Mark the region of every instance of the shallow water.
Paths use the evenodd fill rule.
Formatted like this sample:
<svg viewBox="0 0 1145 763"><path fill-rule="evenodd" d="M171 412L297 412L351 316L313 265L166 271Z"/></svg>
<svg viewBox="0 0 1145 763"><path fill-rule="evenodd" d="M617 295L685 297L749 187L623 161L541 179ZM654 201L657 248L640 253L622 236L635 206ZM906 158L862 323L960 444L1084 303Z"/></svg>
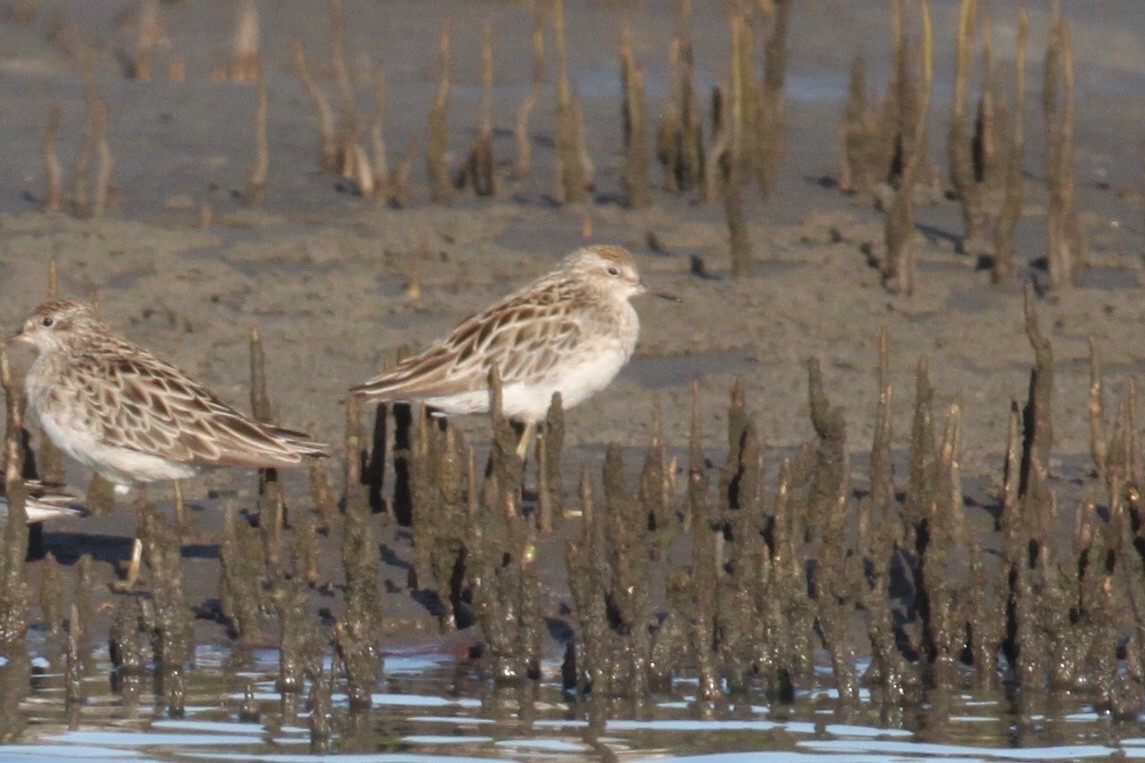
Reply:
<svg viewBox="0 0 1145 763"><path fill-rule="evenodd" d="M792 705L769 704L761 694L725 706L695 701L693 681L678 680L670 693L652 695L639 703L618 701L596 704L567 697L552 679L521 687L498 689L480 678L477 663L438 652L409 651L387 654L385 676L377 685L371 710L352 712L336 686L330 718L331 737L325 748L313 746L308 695L281 695L276 689L277 653L270 649L241 654L201 646L196 656L198 666L188 672L185 716L170 719L149 677L122 694L110 691L106 653L83 681L85 700L69 729L61 664L37 659L32 690L20 704L15 728L24 727L16 742L0 746L0 761L98 760L180 760L315 761L333 754L338 761L515 761L682 760L709 763L760 761L941 761L1084 760L1122 754L1127 758L1145 758L1145 742L1137 723L1116 723L1096 712L1085 697L1063 692L1040 698L1025 707L1011 696L935 696L880 710L866 693L857 708L840 707L827 683L828 671L819 672L822 687L800 694ZM557 676L559 664L544 664L545 676ZM249 689L258 716L250 716Z"/></svg>

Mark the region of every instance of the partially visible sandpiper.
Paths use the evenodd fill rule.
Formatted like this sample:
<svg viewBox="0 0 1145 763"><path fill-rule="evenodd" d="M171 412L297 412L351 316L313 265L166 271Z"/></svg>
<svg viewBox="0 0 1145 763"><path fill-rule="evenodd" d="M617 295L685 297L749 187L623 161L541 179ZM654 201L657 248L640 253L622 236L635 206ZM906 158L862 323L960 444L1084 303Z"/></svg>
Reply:
<svg viewBox="0 0 1145 763"><path fill-rule="evenodd" d="M42 524L47 521L86 516L86 512L78 506L81 499L64 485L24 479L26 498L24 505L26 520L29 530L27 542L28 559L38 559L44 556ZM11 513L7 494L0 494L0 527L6 526ZM0 479L0 490L4 489L3 481Z"/></svg>
<svg viewBox="0 0 1145 763"><path fill-rule="evenodd" d="M489 411L488 377L491 369L496 366L502 382L502 401L504 416L527 425L518 450L523 457L533 427L545 417L554 392L560 392L564 407L572 407L608 386L633 354L639 333L639 318L629 299L647 292L630 252L619 246L589 246L574 251L553 271L459 324L450 335L350 391L377 402L421 402L448 415ZM670 295L653 292L656 296L676 300Z"/></svg>
<svg viewBox="0 0 1145 763"><path fill-rule="evenodd" d="M214 393L146 350L118 336L85 303L56 298L41 304L8 343L20 341L32 345L39 353L24 379L28 400L48 437L65 453L108 478L122 494L134 484L191 477L203 467L237 467L270 468L308 466L316 459L328 456L328 448L303 433L255 421L219 399Z"/></svg>
<svg viewBox="0 0 1145 763"><path fill-rule="evenodd" d="M33 480L25 480L24 485L26 490L25 513L29 525L55 519L82 517L86 513L76 505L81 499L61 485L48 484ZM6 523L9 515L9 503L6 495L0 495L0 524Z"/></svg>

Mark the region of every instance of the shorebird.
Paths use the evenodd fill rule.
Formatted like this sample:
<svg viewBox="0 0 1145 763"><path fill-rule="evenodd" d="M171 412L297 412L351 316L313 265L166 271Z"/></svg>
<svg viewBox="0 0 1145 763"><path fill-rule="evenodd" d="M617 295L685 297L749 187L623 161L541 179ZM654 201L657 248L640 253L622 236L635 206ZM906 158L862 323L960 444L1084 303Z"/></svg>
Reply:
<svg viewBox="0 0 1145 763"><path fill-rule="evenodd" d="M74 505L81 499L61 485L41 482L36 480L23 480L26 492L25 511L27 519L27 524L31 525L54 519L69 517L81 517L85 515L84 511ZM6 524L9 514L8 496L0 494L0 521Z"/></svg>
<svg viewBox="0 0 1145 763"><path fill-rule="evenodd" d="M428 407L449 415L489 411L488 377L495 366L502 381L502 406L505 417L525 424L517 453L523 457L536 424L544 419L554 393L560 392L564 407L572 407L608 386L632 355L639 335L639 318L629 299L647 292L674 301L674 296L648 290L641 280L633 256L620 246L587 246L568 255L555 270L463 321L449 334L418 355L410 357L350 391L374 402L424 402Z"/></svg>
<svg viewBox="0 0 1145 763"><path fill-rule="evenodd" d="M65 453L113 482L117 493L124 494L135 484L188 478L204 467L239 467L270 468L303 466L328 455L328 448L303 433L259 422L243 414L173 366L114 333L86 303L57 298L41 304L8 341L32 344L38 354L24 379L28 400L48 438ZM127 583L136 580L141 546L137 538Z"/></svg>
<svg viewBox="0 0 1145 763"><path fill-rule="evenodd" d="M29 528L28 543L28 557L35 559L43 556L42 523L50 520L81 517L87 513L76 505L80 500L79 496L71 492L64 485L25 479L24 484L26 493L25 506L26 522ZM0 525L6 525L9 519L10 509L7 495L0 493ZM4 489L1 479L0 481L0 490Z"/></svg>

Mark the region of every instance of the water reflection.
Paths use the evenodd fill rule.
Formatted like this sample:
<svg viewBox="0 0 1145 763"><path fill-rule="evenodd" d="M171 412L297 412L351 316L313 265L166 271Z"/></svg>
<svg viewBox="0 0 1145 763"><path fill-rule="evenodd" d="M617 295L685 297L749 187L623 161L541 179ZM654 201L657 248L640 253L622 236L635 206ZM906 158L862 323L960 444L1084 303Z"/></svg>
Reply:
<svg viewBox="0 0 1145 763"><path fill-rule="evenodd" d="M326 702L316 702L309 685L300 693L277 692L278 665L274 650L240 651L199 648L196 668L185 675L186 702L182 718L169 718L168 693L152 676L114 692L105 653L81 677L84 698L69 719L64 666L52 661L13 654L0 667L0 724L6 744L0 745L0 760L199 760L316 761L327 751L341 761L593 761L670 759L709 763L758 761L1071 760L1110 756L1145 757L1145 741L1133 735L1134 724L1117 724L1093 710L1090 697L1062 692L1024 703L1011 696L932 693L899 708L883 708L866 698L859 706L842 707L826 687L800 694L793 705L768 705L757 697L718 707L695 700L695 681L677 681L671 693L624 701L563 696L556 682L496 688L479 679L479 666L445 654L421 653L386 655L386 677L379 682L368 710L352 710L347 695L335 688ZM558 675L558 664L546 664L545 676Z"/></svg>

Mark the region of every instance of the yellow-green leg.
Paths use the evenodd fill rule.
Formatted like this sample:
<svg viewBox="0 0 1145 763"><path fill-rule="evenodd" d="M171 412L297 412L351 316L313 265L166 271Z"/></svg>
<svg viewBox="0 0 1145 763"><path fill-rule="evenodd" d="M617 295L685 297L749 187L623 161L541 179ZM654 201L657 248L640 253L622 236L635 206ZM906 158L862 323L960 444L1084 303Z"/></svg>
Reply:
<svg viewBox="0 0 1145 763"><path fill-rule="evenodd" d="M133 540L132 554L124 580L118 582L113 585L116 590L129 591L133 589L138 581L142 561L143 545L142 541L137 535Z"/></svg>
<svg viewBox="0 0 1145 763"><path fill-rule="evenodd" d="M525 459L531 441L536 431L536 423L531 421L526 423L521 435L516 451L518 458Z"/></svg>

